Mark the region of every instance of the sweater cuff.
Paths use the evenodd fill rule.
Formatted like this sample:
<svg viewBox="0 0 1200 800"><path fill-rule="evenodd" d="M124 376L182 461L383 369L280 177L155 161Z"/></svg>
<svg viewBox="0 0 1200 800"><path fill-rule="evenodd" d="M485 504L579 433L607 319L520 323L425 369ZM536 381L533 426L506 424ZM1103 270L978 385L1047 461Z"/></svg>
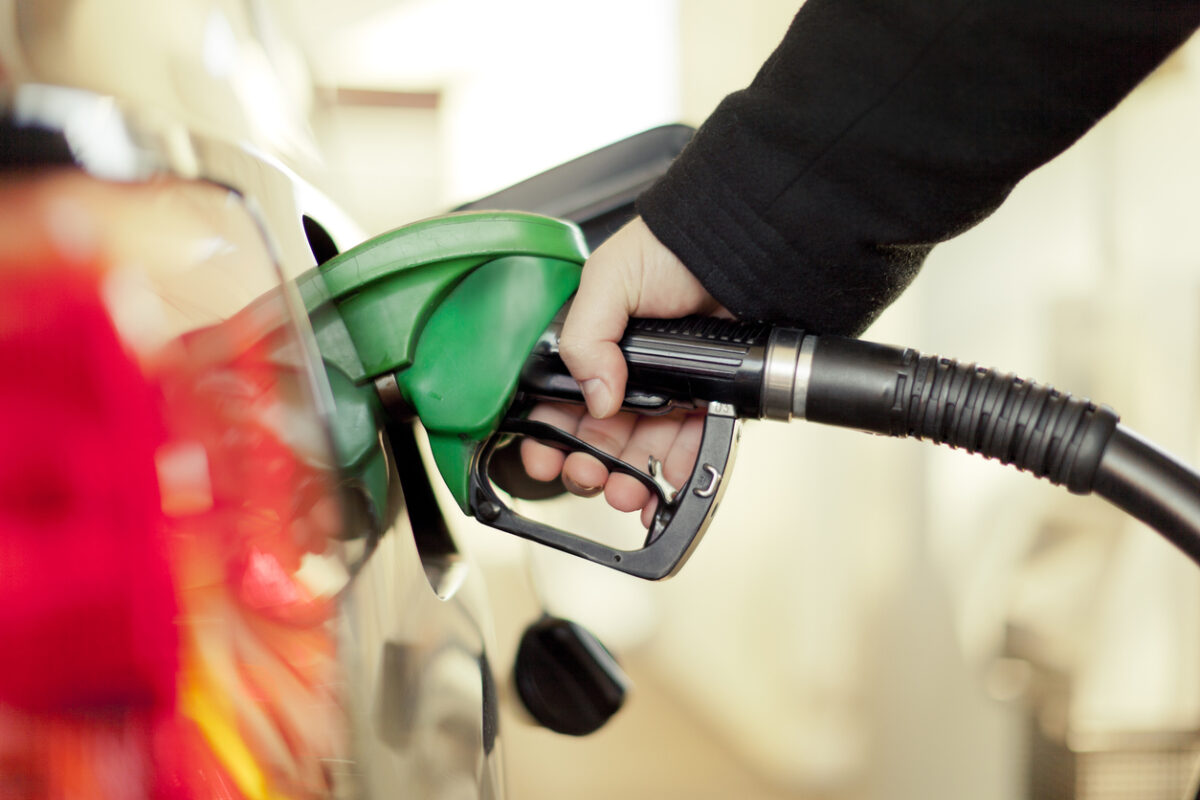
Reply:
<svg viewBox="0 0 1200 800"><path fill-rule="evenodd" d="M878 309L863 304L834 279L837 270L822 269L797 250L724 180L719 169L693 141L662 178L637 198L637 210L654 235L686 265L713 297L738 318L792 325L816 332L859 335L878 315Z"/></svg>

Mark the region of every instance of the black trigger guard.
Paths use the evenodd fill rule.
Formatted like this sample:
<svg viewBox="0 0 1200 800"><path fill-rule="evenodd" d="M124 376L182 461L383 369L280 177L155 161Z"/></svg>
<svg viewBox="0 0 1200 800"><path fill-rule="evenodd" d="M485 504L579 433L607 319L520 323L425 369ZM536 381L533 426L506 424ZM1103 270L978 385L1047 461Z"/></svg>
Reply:
<svg viewBox="0 0 1200 800"><path fill-rule="evenodd" d="M713 402L709 404L697 458L690 478L668 503L661 489L650 476L552 426L521 420L508 420L474 454L470 474L470 494L472 511L478 520L490 526L643 579L658 580L674 575L690 556L709 524L725 489L739 430L739 422L731 405ZM644 546L634 550L619 550L519 515L506 505L496 492L488 476L488 467L492 456L502 441L512 434L529 435L551 446L586 452L595 456L610 469L640 479L660 500ZM554 433L543 439L547 428Z"/></svg>
<svg viewBox="0 0 1200 800"><path fill-rule="evenodd" d="M568 453L575 452L583 452L597 459L610 473L615 472L630 476L642 483L658 500L658 508L668 508L671 504L671 499L666 496L657 482L650 476L628 463L612 456L590 444L547 423L520 418L507 417L501 421L496 434L518 435L534 439L540 443Z"/></svg>

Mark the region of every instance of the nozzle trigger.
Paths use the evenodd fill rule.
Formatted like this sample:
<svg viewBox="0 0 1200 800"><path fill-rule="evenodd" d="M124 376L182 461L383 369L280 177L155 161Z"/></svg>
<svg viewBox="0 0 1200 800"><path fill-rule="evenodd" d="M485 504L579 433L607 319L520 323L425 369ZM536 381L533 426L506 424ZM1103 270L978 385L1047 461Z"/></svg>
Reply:
<svg viewBox="0 0 1200 800"><path fill-rule="evenodd" d="M709 403L698 455L689 480L676 492L651 464L650 475L549 424L515 418L506 418L495 433L476 451L470 474L471 509L476 518L487 525L644 579L657 580L673 575L683 565L705 531L725 488L740 425L733 407L723 403ZM517 514L499 497L488 475L488 466L497 448L512 435L529 436L544 444L569 452L585 452L597 458L609 471L629 475L643 484L658 500L657 510L643 547L633 550L619 550Z"/></svg>

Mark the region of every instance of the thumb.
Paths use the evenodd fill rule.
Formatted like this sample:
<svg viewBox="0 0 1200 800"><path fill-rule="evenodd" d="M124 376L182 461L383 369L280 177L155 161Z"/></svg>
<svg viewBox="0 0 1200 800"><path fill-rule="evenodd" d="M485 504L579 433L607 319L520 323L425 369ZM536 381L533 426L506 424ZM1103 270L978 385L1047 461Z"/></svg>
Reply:
<svg viewBox="0 0 1200 800"><path fill-rule="evenodd" d="M603 243L586 262L577 294L565 321L560 339L560 355L571 374L582 387L591 415L603 419L616 413L622 405L628 373L624 358L618 346L631 316L677 317L692 313L726 313L673 253L658 241L639 216Z"/></svg>
<svg viewBox="0 0 1200 800"><path fill-rule="evenodd" d="M636 306L636 298L630 301L631 290L622 274L626 271L604 250L612 240L599 248L588 261L583 271L579 290L567 315L559 342L560 354L564 363L583 391L589 413L595 418L605 418L619 411L624 395L627 373L625 361L617 344L623 335L631 312Z"/></svg>

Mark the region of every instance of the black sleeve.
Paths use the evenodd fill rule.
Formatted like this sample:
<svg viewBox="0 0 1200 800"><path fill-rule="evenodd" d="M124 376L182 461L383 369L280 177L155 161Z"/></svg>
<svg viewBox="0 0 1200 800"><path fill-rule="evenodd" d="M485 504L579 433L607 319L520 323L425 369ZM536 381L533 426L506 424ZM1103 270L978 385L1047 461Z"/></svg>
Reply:
<svg viewBox="0 0 1200 800"><path fill-rule="evenodd" d="M1065 149L1100 119L1200 25L1200 0L808 0L750 87L726 98L661 180L639 198L638 210L657 237L683 260L717 299L739 317L798 324L822 332L858 335L909 284L932 246L965 230L993 211L1021 178Z"/></svg>

